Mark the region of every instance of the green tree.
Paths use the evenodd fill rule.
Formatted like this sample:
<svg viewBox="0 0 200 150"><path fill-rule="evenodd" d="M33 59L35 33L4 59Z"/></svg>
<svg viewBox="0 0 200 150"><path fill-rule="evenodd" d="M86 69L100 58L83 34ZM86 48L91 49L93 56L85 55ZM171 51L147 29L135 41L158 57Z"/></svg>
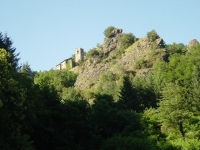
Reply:
<svg viewBox="0 0 200 150"><path fill-rule="evenodd" d="M172 84L169 84L163 89L162 94L162 98L160 102L159 101L159 106L157 110L158 112L158 118L164 127L165 126L166 126L172 129L173 132L173 129L177 130L183 139L185 139L186 130L186 126L188 123L188 122L192 115L190 111L191 103L187 89L185 87L181 87L176 84L170 83Z"/></svg>
<svg viewBox="0 0 200 150"><path fill-rule="evenodd" d="M171 44L167 44L166 47L167 51L168 49L168 53L172 54L176 53L185 54L187 50L187 48L184 44L180 43L179 44L175 43Z"/></svg>
<svg viewBox="0 0 200 150"><path fill-rule="evenodd" d="M13 43L11 39L9 39L11 38L6 35L8 34L3 35L0 31L0 48L2 48L6 50L6 51L10 53L10 56L8 62L12 64L13 69L16 71L19 69L18 64L18 63L19 57L18 59L19 53L16 54L15 52L16 50L17 49L12 46Z"/></svg>
<svg viewBox="0 0 200 150"><path fill-rule="evenodd" d="M62 97L61 97L63 102L65 102L65 100L73 100L71 101L77 100L81 98L79 93L73 88L75 87L66 87L68 88L64 87L62 90Z"/></svg>
<svg viewBox="0 0 200 150"><path fill-rule="evenodd" d="M161 61L154 63L153 68L153 73L156 81L158 77L163 83L177 82L179 86L180 85L185 87L189 87L192 81L193 75L194 70L197 69L197 70L200 69L200 59L196 56L200 55L199 51L200 47L199 45L197 45L193 47L191 52L189 52L184 55L183 55L179 53L172 54L168 59L168 62Z"/></svg>
<svg viewBox="0 0 200 150"><path fill-rule="evenodd" d="M120 45L121 43L120 48L122 48L124 50L130 46L136 41L136 37L131 33L127 33L129 34L123 34L123 36L119 39Z"/></svg>
<svg viewBox="0 0 200 150"><path fill-rule="evenodd" d="M111 26L107 27L104 31L105 38L106 37L110 37L112 35L112 31L113 31L115 27Z"/></svg>
<svg viewBox="0 0 200 150"><path fill-rule="evenodd" d="M68 88L73 86L76 80L77 75L71 71L67 70L68 69L65 69L61 70L52 70L43 72L39 72L35 74L34 81L34 83L42 87L43 86L45 86L54 87L57 91L60 97L60 98L64 96L62 93L64 88Z"/></svg>
<svg viewBox="0 0 200 150"><path fill-rule="evenodd" d="M124 76L123 79L123 84L120 89L120 93L118 103L119 103L119 107L121 107L126 110L126 109L129 110L131 109L137 112L141 111L140 101L139 101L137 93L137 90L133 87L131 82L128 76Z"/></svg>
<svg viewBox="0 0 200 150"><path fill-rule="evenodd" d="M119 100L118 99L118 95L116 93L118 92L119 88L118 84L116 83L120 82L120 78L119 75L112 73L114 72L109 71L105 73L100 76L99 79L96 84L94 92L102 95L104 94L113 95L115 101Z"/></svg>
<svg viewBox="0 0 200 150"><path fill-rule="evenodd" d="M27 61L26 63L22 65L22 66L19 70L19 72L23 74L27 77L33 79L34 78L34 74L35 74L32 70L29 64L28 63Z"/></svg>
<svg viewBox="0 0 200 150"><path fill-rule="evenodd" d="M150 41L154 41L159 38L159 36L155 30L153 30L147 33L147 37Z"/></svg>
<svg viewBox="0 0 200 150"><path fill-rule="evenodd" d="M98 50L95 48L91 49L86 53L86 58L88 59L98 57L98 58L102 58L103 56L104 55L102 51Z"/></svg>
<svg viewBox="0 0 200 150"><path fill-rule="evenodd" d="M29 135L26 134L22 132L22 127L24 127L20 124L24 121L25 114L24 112L26 107L25 104L26 96L26 92L25 90L19 81L19 74L14 70L16 69L10 61L12 57L12 54L4 49L0 49L0 69L1 67L0 76L0 99L1 103L0 112L0 125L1 123L0 130L0 149L10 150L15 149L30 149L32 144L29 140Z"/></svg>

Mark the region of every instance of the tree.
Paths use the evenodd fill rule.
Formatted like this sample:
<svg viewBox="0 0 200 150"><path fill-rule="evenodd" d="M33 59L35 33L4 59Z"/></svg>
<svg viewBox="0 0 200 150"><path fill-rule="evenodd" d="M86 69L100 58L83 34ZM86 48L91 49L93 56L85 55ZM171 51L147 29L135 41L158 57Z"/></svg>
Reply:
<svg viewBox="0 0 200 150"><path fill-rule="evenodd" d="M104 31L105 38L106 37L110 37L112 35L112 31L113 31L115 27L111 26L107 27Z"/></svg>
<svg viewBox="0 0 200 150"><path fill-rule="evenodd" d="M18 149L30 149L31 147L31 143L29 140L29 136L21 131L23 126L21 124L24 120L25 115L24 113L26 106L25 107L26 95L26 91L23 87L21 83L19 81L19 74L14 70L16 69L10 61L13 56L12 54L4 49L0 49L0 69L1 67L0 74L0 100L1 104L0 111L0 143L0 149Z"/></svg>
<svg viewBox="0 0 200 150"><path fill-rule="evenodd" d="M141 111L140 102L138 98L137 91L132 85L132 84L128 76L124 76L123 80L123 84L120 89L120 93L118 103L119 103L119 107L121 107L126 110L126 109L129 110L131 109L137 112Z"/></svg>
<svg viewBox="0 0 200 150"><path fill-rule="evenodd" d="M167 44L166 46L166 50L167 49L169 54L180 53L181 54L185 54L187 50L187 48L184 44L180 43L179 44L175 43L171 44Z"/></svg>
<svg viewBox="0 0 200 150"><path fill-rule="evenodd" d="M119 39L120 45L121 43L120 47L124 50L130 46L136 41L136 37L131 33L127 33L129 34L123 34L123 36Z"/></svg>
<svg viewBox="0 0 200 150"><path fill-rule="evenodd" d="M163 124L161 125L169 127L172 129L173 132L174 129L179 131L180 134L183 139L184 140L186 132L186 125L191 117L191 113L189 109L191 108L191 103L187 89L185 87L181 87L176 84L170 83L163 89L162 94L162 98L160 102L159 101L159 106L157 110L158 114L157 113L159 121Z"/></svg>
<svg viewBox="0 0 200 150"><path fill-rule="evenodd" d="M87 149L91 146L90 139L91 141L90 134L91 132L90 125L88 122L88 115L90 111L90 106L86 100L76 100L72 101L70 100L66 100L64 104L60 104L52 113L52 121L55 121L53 126L51 126L53 130L52 139L51 143L47 140L47 144L51 144L52 143L52 146L45 149L75 149L73 150L80 149Z"/></svg>
<svg viewBox="0 0 200 150"><path fill-rule="evenodd" d="M155 30L153 30L147 33L147 37L150 41L154 41L159 38L159 36Z"/></svg>
<svg viewBox="0 0 200 150"><path fill-rule="evenodd" d="M73 72L66 69L62 69L64 70L52 70L43 72L39 72L35 74L34 81L34 83L40 86L40 87L45 86L54 87L57 91L60 97L60 98L64 96L62 93L64 88L72 87L74 84L76 80L77 75Z"/></svg>
<svg viewBox="0 0 200 150"><path fill-rule="evenodd" d="M8 62L12 64L12 66L15 70L16 71L19 69L18 64L18 63L19 57L18 59L19 53L16 54L15 52L16 50L16 48L12 47L13 42L12 41L10 38L10 37L7 36L7 34L4 35L4 37L0 31L0 48L2 48L6 50L6 51L10 53L10 56Z"/></svg>
<svg viewBox="0 0 200 150"><path fill-rule="evenodd" d="M23 74L27 77L33 79L34 77L34 73L31 69L29 64L28 63L27 61L25 64L23 64L19 71L19 72Z"/></svg>
<svg viewBox="0 0 200 150"><path fill-rule="evenodd" d="M123 81L123 83L120 89L119 99L118 101L119 107L124 109L127 110L133 110L137 112L143 112L145 109L153 107L154 109L157 105L157 101L156 96L152 88L154 87L149 87L147 81L145 81L136 77L134 77L133 83L131 82L129 77L128 76L124 76Z"/></svg>
<svg viewBox="0 0 200 150"><path fill-rule="evenodd" d="M119 85L118 87L117 82L119 82L120 78L120 75L119 77L116 73L115 75L112 71L108 71L106 72L99 77L99 79L96 84L95 89L95 93L98 93L103 95L104 94L113 95L114 100L117 101L118 99L118 95L116 95L116 93L119 89Z"/></svg>
<svg viewBox="0 0 200 150"><path fill-rule="evenodd" d="M94 49L90 49L86 54L86 58L88 59L97 57L102 58L103 56L103 52L99 50L96 49L98 48L92 48Z"/></svg>

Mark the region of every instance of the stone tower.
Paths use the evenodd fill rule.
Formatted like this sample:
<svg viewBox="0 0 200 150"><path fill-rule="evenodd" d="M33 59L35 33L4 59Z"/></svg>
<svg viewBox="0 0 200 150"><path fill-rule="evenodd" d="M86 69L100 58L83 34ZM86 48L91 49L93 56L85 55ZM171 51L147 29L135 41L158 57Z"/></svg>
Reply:
<svg viewBox="0 0 200 150"><path fill-rule="evenodd" d="M190 51L192 48L194 46L200 43L195 39L192 40L190 40L187 46L187 50Z"/></svg>
<svg viewBox="0 0 200 150"><path fill-rule="evenodd" d="M80 59L82 61L84 58L84 49L81 48L77 48L75 51L75 60L77 63Z"/></svg>

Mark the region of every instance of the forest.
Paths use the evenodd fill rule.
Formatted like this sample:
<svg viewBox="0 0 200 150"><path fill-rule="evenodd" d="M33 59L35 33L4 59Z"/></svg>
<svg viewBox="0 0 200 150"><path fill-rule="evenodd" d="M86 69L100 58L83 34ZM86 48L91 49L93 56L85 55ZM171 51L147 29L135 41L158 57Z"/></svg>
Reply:
<svg viewBox="0 0 200 150"><path fill-rule="evenodd" d="M155 51L151 51L153 63L140 60L132 67L138 70L150 67L150 71L144 76L137 76L133 73L125 71L122 76L109 71L101 75L95 89L88 89L84 92L75 88L74 85L78 76L77 72L72 71L68 68L61 70L38 71L33 71L27 62L19 66L19 54L14 46L11 38L6 34L0 33L0 149L3 150L183 150L200 150L200 44L196 44L188 51L187 46L181 43L163 44L166 55L165 59L154 59L159 54ZM92 49L85 54L85 58L89 59L94 56L102 63L106 57L115 63L116 59L120 59L126 49L138 40L133 34L124 34L120 41L122 46L117 51L115 57L104 56L98 49ZM147 33L148 40L155 41L158 37L156 32L153 30ZM106 37L111 35L112 27L104 31ZM85 62L80 62L76 64L83 68ZM156 49L153 45L151 49Z"/></svg>

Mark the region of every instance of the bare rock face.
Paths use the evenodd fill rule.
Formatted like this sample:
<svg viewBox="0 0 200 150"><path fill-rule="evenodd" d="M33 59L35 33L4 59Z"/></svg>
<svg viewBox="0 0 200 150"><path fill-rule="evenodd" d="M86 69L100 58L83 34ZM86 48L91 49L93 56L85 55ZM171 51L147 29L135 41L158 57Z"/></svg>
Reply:
<svg viewBox="0 0 200 150"><path fill-rule="evenodd" d="M190 51L192 47L200 43L195 39L193 39L190 41L189 42L187 46L188 51Z"/></svg>
<svg viewBox="0 0 200 150"><path fill-rule="evenodd" d="M122 31L124 30L120 29L115 28L112 32L110 37L114 37L118 34L122 33Z"/></svg>
<svg viewBox="0 0 200 150"><path fill-rule="evenodd" d="M118 40L122 37L123 33L122 35L122 29L119 29L115 28L112 32L110 36L109 37L105 37L103 44L100 46L100 51L101 49L104 53L105 54L107 55L108 54L112 51L119 47L119 43Z"/></svg>
<svg viewBox="0 0 200 150"><path fill-rule="evenodd" d="M161 38L157 38L159 39L156 39L157 48L164 48L164 44L165 46L163 39Z"/></svg>

